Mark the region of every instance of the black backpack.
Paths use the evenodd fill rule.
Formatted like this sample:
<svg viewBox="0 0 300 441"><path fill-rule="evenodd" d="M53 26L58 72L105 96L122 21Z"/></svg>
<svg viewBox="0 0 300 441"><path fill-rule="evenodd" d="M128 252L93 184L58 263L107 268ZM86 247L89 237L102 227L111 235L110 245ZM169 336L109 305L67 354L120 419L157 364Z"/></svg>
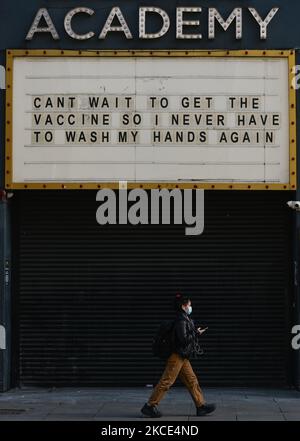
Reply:
<svg viewBox="0 0 300 441"><path fill-rule="evenodd" d="M152 351L153 355L163 359L165 359L169 357L173 351L173 332L175 320L165 320L160 324L156 334L152 341Z"/></svg>

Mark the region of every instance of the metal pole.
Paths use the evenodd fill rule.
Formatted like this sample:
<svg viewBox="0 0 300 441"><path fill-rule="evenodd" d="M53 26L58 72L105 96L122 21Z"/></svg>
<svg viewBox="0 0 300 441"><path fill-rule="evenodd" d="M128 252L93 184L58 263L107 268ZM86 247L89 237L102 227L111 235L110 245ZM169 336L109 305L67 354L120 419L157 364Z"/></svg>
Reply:
<svg viewBox="0 0 300 441"><path fill-rule="evenodd" d="M0 375L2 375L2 391L7 391L11 386L11 285L10 281L11 267L11 247L10 222L9 203L6 197L6 192L2 190L0 193L1 194L0 203L0 264L1 268L0 273L1 277L0 294L0 303L1 307L0 316L0 324L2 328L2 334L5 338L4 343L2 340L1 358Z"/></svg>

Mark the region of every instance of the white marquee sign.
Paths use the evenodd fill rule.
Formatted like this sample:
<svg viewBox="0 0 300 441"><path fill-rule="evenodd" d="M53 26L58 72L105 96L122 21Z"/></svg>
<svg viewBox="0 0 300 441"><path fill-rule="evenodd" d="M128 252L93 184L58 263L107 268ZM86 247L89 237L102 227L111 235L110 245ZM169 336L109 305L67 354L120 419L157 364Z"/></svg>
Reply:
<svg viewBox="0 0 300 441"><path fill-rule="evenodd" d="M279 185L291 188L292 179L291 142L292 133L290 116L289 57L256 57L249 53L247 57L197 56L184 56L179 54L168 56L81 56L14 56L12 64L13 84L11 96L12 103L12 140L8 139L7 183L11 187L27 184L28 188L37 184L88 184L126 182L130 183L193 184L260 184Z"/></svg>

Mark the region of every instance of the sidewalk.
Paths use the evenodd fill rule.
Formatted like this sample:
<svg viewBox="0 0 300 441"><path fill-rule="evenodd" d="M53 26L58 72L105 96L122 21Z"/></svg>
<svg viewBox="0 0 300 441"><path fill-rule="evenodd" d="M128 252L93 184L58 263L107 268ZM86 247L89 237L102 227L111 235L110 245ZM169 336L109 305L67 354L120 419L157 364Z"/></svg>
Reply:
<svg viewBox="0 0 300 441"><path fill-rule="evenodd" d="M32 388L16 389L0 394L0 421L17 420L32 420L56 421L60 420L101 421L150 421L141 416L140 409L151 392L151 388L106 388L76 388L42 389ZM203 388L207 402L216 402L217 408L214 414L204 417L195 417L195 409L188 391L182 387L172 387L161 401L159 408L164 415L159 421L200 421L237 420L300 421L300 392L290 390L227 388Z"/></svg>

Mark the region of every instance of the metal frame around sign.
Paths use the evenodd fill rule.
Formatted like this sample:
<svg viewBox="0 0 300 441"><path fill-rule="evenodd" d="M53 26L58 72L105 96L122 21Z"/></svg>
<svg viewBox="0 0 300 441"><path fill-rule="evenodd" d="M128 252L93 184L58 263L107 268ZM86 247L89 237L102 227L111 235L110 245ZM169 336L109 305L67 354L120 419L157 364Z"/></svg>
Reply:
<svg viewBox="0 0 300 441"><path fill-rule="evenodd" d="M232 57L255 58L287 58L289 68L289 96L289 137L290 141L289 154L289 182L277 184L271 183L240 183L186 182L128 182L127 189L137 188L152 189L163 188L172 189L176 188L183 189L228 190L296 190L297 186L296 148L296 91L292 84L295 61L295 50L172 50L102 50L7 50L6 65L6 123L5 185L5 189L97 189L104 188L119 189L119 182L106 182L66 183L62 182L50 183L21 183L13 182L13 158L12 154L13 138L13 66L14 58L19 57L135 57L220 57L227 58Z"/></svg>

